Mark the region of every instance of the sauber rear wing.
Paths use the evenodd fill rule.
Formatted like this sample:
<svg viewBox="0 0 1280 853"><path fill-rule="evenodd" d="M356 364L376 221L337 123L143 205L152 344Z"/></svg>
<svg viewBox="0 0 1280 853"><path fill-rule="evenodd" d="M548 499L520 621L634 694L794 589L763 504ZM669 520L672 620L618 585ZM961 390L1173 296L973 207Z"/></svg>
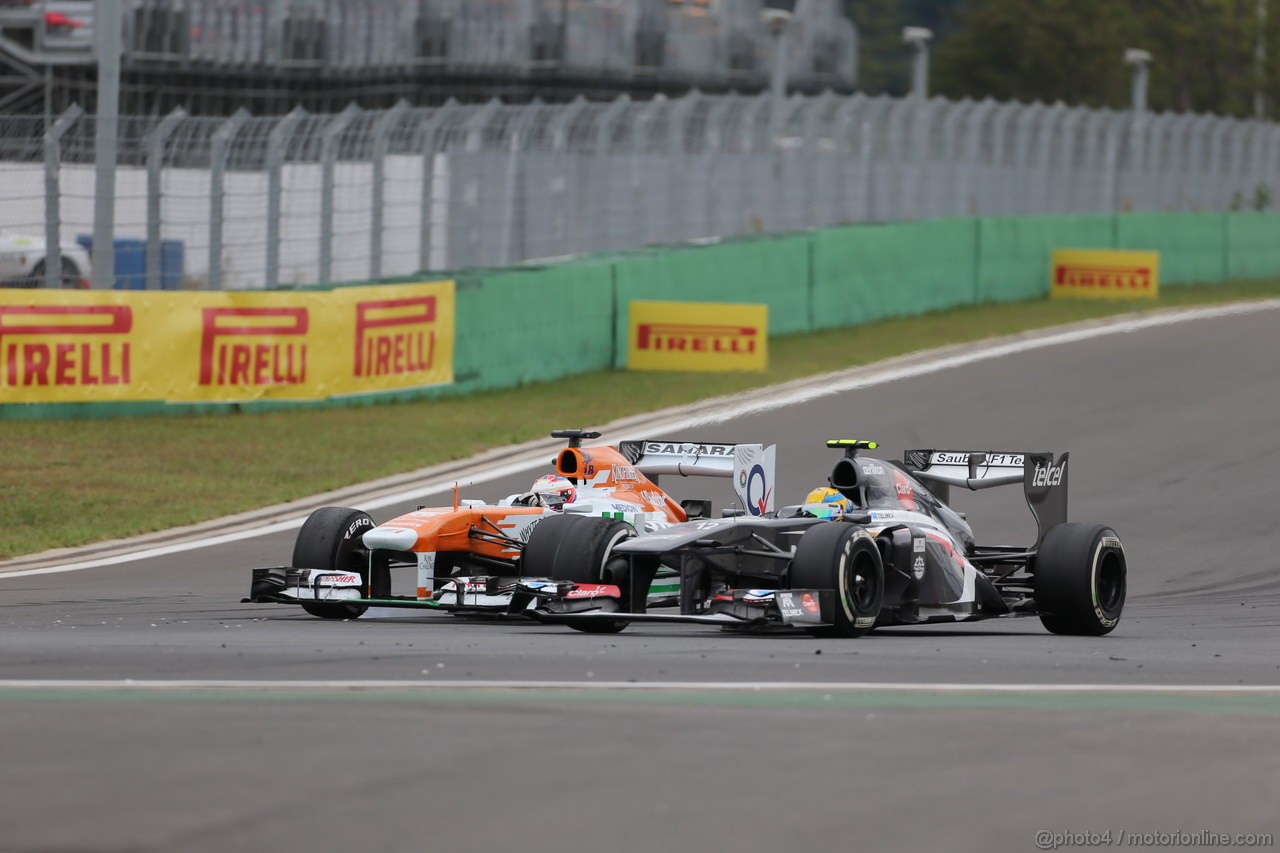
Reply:
<svg viewBox="0 0 1280 853"><path fill-rule="evenodd" d="M904 466L919 479L925 481L940 500L950 504L950 486L956 486L976 490L1022 482L1028 505L1038 524L1037 547L1050 527L1067 521L1068 473L1069 453L1063 453L1056 461L1052 452L959 451L923 449L905 451Z"/></svg>
<svg viewBox="0 0 1280 853"><path fill-rule="evenodd" d="M776 445L715 443L665 440L620 441L616 449L641 472L656 483L661 475L732 477L735 492L748 512L752 515L761 515L774 509L774 494Z"/></svg>

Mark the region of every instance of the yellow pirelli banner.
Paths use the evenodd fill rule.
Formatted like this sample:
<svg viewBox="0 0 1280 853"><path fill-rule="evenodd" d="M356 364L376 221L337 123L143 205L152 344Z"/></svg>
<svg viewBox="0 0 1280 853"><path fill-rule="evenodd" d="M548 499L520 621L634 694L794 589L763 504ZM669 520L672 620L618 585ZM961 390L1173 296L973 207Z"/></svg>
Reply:
<svg viewBox="0 0 1280 853"><path fill-rule="evenodd" d="M768 306L760 304L708 303L653 301L630 301L629 306L629 341L627 367L634 370L699 371L763 371L767 368L768 324Z"/></svg>
<svg viewBox="0 0 1280 853"><path fill-rule="evenodd" d="M1096 250L1072 250L1053 250L1051 264L1050 293L1053 298L1124 299L1157 297L1159 280L1159 253L1148 251Z"/></svg>
<svg viewBox="0 0 1280 853"><path fill-rule="evenodd" d="M452 382L455 329L455 289L452 280L411 284L344 288L329 291L208 293L123 291L0 290L0 403L124 402L128 401L241 402L261 400L312 400L410 389Z"/></svg>

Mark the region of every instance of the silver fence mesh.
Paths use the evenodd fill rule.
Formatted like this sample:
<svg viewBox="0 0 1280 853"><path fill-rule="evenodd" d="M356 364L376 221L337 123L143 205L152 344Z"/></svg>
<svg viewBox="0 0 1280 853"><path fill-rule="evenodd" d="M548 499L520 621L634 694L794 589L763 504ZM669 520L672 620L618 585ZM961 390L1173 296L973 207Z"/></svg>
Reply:
<svg viewBox="0 0 1280 853"><path fill-rule="evenodd" d="M352 280L561 257L580 253L859 223L955 216L1266 208L1280 185L1280 124L1206 116L1099 111L1055 105L833 96L711 96L696 94L669 100L511 104L492 102L315 115L298 110L281 117L152 117L121 119L115 224L116 237L181 241L185 250L184 287L247 288ZM93 119L73 110L53 124L31 117L0 117L0 229L43 236L56 230L63 245L93 231Z"/></svg>

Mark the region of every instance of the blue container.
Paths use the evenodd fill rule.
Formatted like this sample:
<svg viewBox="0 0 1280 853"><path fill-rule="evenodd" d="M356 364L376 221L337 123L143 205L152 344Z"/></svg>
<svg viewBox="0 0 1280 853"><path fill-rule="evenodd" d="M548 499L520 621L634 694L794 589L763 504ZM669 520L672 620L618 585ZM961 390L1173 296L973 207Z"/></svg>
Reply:
<svg viewBox="0 0 1280 853"><path fill-rule="evenodd" d="M113 240L115 256L114 263L114 289L146 290L146 243L142 239L117 237ZM185 254L183 241L168 240L161 243L161 288L174 291L181 287ZM76 242L92 255L93 249L93 237L89 234L77 235Z"/></svg>
<svg viewBox="0 0 1280 853"><path fill-rule="evenodd" d="M161 240L161 288L165 290L177 290L181 288L184 271L185 255L185 246L183 241L177 240Z"/></svg>

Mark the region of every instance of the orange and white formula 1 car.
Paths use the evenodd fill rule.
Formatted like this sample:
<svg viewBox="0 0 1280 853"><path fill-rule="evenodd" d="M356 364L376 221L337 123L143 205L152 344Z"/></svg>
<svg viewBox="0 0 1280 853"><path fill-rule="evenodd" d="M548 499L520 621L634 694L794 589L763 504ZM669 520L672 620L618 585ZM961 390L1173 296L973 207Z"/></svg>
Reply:
<svg viewBox="0 0 1280 853"><path fill-rule="evenodd" d="M299 532L290 566L254 569L248 602L297 604L314 616L339 619L360 617L370 606L507 612L520 579L543 578L582 584L581 595L590 596L592 584L600 584L614 547L620 542L693 519L711 517L712 500L676 500L657 485L662 476L731 478L741 514L761 516L774 510L775 446L659 440L625 441L615 446L582 447L582 441L598 438L600 433L558 429L551 436L568 440L554 461L555 474L541 477L528 493L513 495L494 504L455 498L453 506L421 508L377 526L367 512L330 506L313 512ZM658 575L650 586L650 605L678 598L678 578ZM392 569L416 569L416 587L410 595L393 592Z"/></svg>

